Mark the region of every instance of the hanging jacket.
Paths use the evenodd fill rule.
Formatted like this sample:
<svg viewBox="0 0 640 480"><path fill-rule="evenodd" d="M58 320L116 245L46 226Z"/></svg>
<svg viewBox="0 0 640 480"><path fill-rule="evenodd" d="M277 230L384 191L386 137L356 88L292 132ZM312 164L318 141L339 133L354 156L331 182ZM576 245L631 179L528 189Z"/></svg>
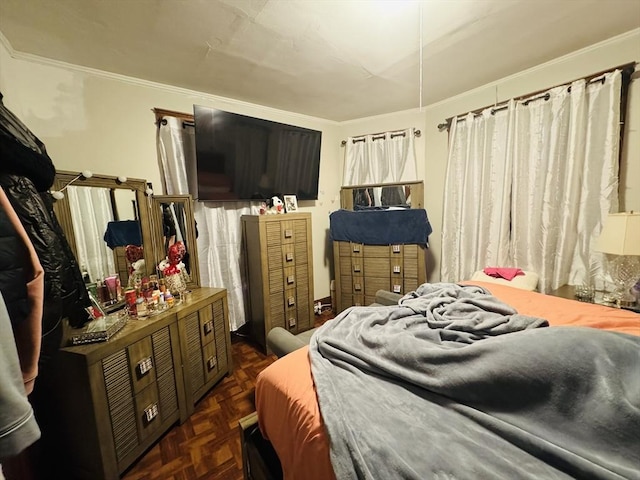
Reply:
<svg viewBox="0 0 640 480"><path fill-rule="evenodd" d="M2 103L2 97L0 93L0 156L2 160L0 167L0 183L26 231L33 245L45 272L44 289L43 337L55 332L60 338L62 330L62 319L66 317L72 326L79 327L85 324L89 318L84 308L90 306L90 300L77 262L53 210L52 196L47 191L53 184L55 177L55 168L42 142L14 115ZM52 345L56 349L60 345Z"/></svg>

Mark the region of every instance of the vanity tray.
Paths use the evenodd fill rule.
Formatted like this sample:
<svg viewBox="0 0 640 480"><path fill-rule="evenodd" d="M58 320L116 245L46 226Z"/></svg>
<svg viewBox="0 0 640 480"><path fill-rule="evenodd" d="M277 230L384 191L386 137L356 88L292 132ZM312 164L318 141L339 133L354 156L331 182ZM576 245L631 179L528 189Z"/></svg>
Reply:
<svg viewBox="0 0 640 480"><path fill-rule="evenodd" d="M71 332L70 341L70 345L79 345L89 343L102 342L107 341L127 324L128 318L127 314L115 313L91 321L80 329L76 329Z"/></svg>

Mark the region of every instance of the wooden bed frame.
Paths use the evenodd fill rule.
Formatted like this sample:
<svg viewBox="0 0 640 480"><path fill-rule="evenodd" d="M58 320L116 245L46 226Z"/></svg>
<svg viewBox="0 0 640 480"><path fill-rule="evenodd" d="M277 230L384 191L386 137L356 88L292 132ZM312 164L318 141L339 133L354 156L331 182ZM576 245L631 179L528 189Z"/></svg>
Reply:
<svg viewBox="0 0 640 480"><path fill-rule="evenodd" d="M283 476L279 460L275 451L268 440L264 439L259 429L257 413L255 412L239 420L239 424L242 452L243 470L244 480L281 480Z"/></svg>

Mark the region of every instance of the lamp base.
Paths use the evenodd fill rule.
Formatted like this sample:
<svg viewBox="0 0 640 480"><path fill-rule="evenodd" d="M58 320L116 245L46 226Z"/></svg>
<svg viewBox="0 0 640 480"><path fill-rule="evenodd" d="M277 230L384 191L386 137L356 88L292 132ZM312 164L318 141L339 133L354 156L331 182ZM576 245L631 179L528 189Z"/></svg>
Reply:
<svg viewBox="0 0 640 480"><path fill-rule="evenodd" d="M612 267L612 276L616 286L615 291L610 294L606 295L617 307L631 307L637 304L635 296L631 293L631 289L640 276L640 262L637 256L618 256L614 261Z"/></svg>

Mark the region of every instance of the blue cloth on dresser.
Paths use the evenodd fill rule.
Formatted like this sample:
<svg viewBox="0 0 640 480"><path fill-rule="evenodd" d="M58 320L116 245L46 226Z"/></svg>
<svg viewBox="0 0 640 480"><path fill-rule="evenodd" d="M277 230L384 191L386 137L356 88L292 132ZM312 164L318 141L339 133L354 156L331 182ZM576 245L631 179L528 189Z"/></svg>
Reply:
<svg viewBox="0 0 640 480"><path fill-rule="evenodd" d="M142 245L142 240L139 222L134 220L127 220L123 221L114 221L108 222L106 231L104 235L104 240L111 249L113 249L119 246L134 245Z"/></svg>
<svg viewBox="0 0 640 480"><path fill-rule="evenodd" d="M408 209L366 210L354 211L343 209L330 213L330 235L332 241L346 241L371 245L412 244L427 244L429 235L433 232L427 216L427 212L423 209Z"/></svg>

